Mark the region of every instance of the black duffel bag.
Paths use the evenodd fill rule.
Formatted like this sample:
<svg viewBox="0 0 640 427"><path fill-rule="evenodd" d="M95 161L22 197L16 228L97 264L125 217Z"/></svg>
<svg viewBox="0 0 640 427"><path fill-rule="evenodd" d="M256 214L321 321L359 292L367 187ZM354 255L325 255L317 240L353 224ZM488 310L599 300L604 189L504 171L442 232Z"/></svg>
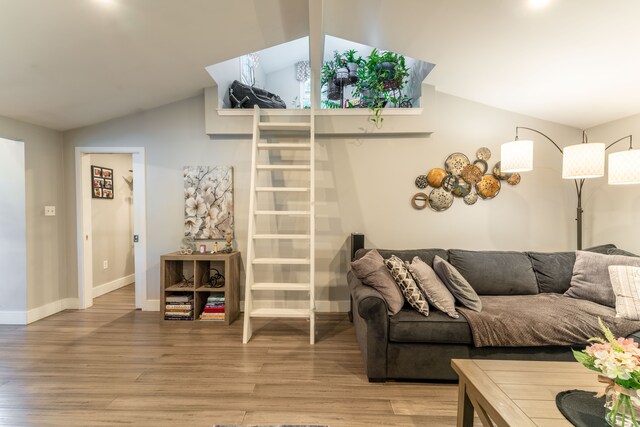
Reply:
<svg viewBox="0 0 640 427"><path fill-rule="evenodd" d="M253 108L254 104L262 108L278 108L285 109L287 104L278 96L263 89L253 87L243 84L236 80L231 85L229 89L229 98L232 108Z"/></svg>

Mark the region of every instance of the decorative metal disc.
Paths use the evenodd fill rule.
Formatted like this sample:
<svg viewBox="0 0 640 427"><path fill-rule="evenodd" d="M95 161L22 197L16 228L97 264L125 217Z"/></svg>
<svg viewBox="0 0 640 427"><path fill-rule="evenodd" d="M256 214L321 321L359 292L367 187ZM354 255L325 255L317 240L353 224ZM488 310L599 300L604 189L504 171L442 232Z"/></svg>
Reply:
<svg viewBox="0 0 640 427"><path fill-rule="evenodd" d="M467 156L461 153L452 153L445 161L445 167L446 171L455 176L460 176L460 175L465 167L470 164L470 162Z"/></svg>
<svg viewBox="0 0 640 427"><path fill-rule="evenodd" d="M478 199L478 194L474 192L470 193L463 198L464 202L468 205L472 205L476 203Z"/></svg>
<svg viewBox="0 0 640 427"><path fill-rule="evenodd" d="M449 192L441 188L434 188L429 195L429 204L431 208L435 211L443 211L447 209L452 205L454 200L454 196Z"/></svg>
<svg viewBox="0 0 640 427"><path fill-rule="evenodd" d="M434 188L437 188L441 186L443 180L447 174L445 170L441 168L433 168L428 172L427 177L427 181L429 185Z"/></svg>
<svg viewBox="0 0 640 427"><path fill-rule="evenodd" d="M429 203L429 198L426 193L419 192L414 195L411 200L411 203L414 209L419 210L421 210L425 208Z"/></svg>
<svg viewBox="0 0 640 427"><path fill-rule="evenodd" d="M494 177L495 177L500 180L506 180L513 174L511 173L503 173L501 170L501 161L497 162L492 171Z"/></svg>
<svg viewBox="0 0 640 427"><path fill-rule="evenodd" d="M479 181L482 179L483 173L475 164L470 164L465 167L462 172L461 175L465 182L471 185L475 185Z"/></svg>
<svg viewBox="0 0 640 427"><path fill-rule="evenodd" d="M428 186L427 177L426 175L419 175L415 180L415 184L417 188L422 189L426 188Z"/></svg>
<svg viewBox="0 0 640 427"><path fill-rule="evenodd" d="M442 183L441 188L442 188L447 191L452 192L457 186L458 182L458 178L452 175L447 175L442 181Z"/></svg>
<svg viewBox="0 0 640 427"><path fill-rule="evenodd" d="M491 152L489 148L485 147L482 147L477 150L476 154L476 158L479 160L488 161L491 157Z"/></svg>
<svg viewBox="0 0 640 427"><path fill-rule="evenodd" d="M473 162L473 164L476 166L481 169L483 175L487 173L488 167L488 166L487 162L483 160L478 159Z"/></svg>
<svg viewBox="0 0 640 427"><path fill-rule="evenodd" d="M461 177L459 177L458 180L457 184L455 188L452 192L454 196L459 197L464 197L471 193L472 186Z"/></svg>
<svg viewBox="0 0 640 427"><path fill-rule="evenodd" d="M521 179L521 175L518 173L514 173L507 179L507 183L514 186L520 183Z"/></svg>
<svg viewBox="0 0 640 427"><path fill-rule="evenodd" d="M501 187L500 180L492 175L488 174L483 176L482 180L478 182L475 186L477 192L480 197L484 199L491 199L495 197L499 192Z"/></svg>

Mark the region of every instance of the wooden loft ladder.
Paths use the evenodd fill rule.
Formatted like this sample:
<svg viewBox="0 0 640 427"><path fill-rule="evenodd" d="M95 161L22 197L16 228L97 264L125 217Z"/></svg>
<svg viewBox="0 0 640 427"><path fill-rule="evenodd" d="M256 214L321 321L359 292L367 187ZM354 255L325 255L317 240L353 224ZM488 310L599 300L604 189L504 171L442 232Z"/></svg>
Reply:
<svg viewBox="0 0 640 427"><path fill-rule="evenodd" d="M315 265L315 214L314 209L315 193L314 114L304 115L310 119L304 122L278 122L265 120L259 108L255 107L254 111L248 235L243 338L245 345L252 338L252 318L307 318L309 322L310 345L315 343L315 292L314 287ZM275 256L263 257L264 249L256 246L267 243L274 245L281 243L289 244L289 252L286 257ZM288 164L272 163L274 159L281 158L283 153L303 154L304 162L294 161ZM287 308L293 301L288 300L287 296L308 293L308 304L304 301L304 307ZM261 277L270 275L295 279L280 281L273 278L263 281ZM265 203L264 196L273 203L273 207L259 208ZM278 201L289 196L297 196L296 201ZM269 300L260 297L273 294L279 297ZM272 183L265 185L266 174L270 174ZM295 209L281 207L295 203ZM274 174L280 178L274 180ZM301 275L307 279L300 280ZM280 116L269 116L274 119ZM299 298L294 300L299 303Z"/></svg>

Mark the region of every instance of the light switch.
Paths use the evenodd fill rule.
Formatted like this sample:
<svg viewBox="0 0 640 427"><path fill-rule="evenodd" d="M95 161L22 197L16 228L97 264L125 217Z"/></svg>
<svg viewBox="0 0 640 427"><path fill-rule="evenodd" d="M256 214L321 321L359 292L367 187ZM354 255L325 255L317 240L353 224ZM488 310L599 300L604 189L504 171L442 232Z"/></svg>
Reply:
<svg viewBox="0 0 640 427"><path fill-rule="evenodd" d="M45 216L54 216L56 215L55 210L56 209L55 206L45 206Z"/></svg>

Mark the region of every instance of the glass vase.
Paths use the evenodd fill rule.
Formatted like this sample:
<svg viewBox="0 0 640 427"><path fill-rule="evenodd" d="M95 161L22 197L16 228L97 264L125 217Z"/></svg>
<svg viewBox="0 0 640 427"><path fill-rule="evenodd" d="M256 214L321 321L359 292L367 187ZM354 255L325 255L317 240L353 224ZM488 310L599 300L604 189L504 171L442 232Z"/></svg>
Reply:
<svg viewBox="0 0 640 427"><path fill-rule="evenodd" d="M608 425L616 427L640 427L640 398L636 396L636 391L624 389L624 393L611 388L606 392L605 409L605 418Z"/></svg>

